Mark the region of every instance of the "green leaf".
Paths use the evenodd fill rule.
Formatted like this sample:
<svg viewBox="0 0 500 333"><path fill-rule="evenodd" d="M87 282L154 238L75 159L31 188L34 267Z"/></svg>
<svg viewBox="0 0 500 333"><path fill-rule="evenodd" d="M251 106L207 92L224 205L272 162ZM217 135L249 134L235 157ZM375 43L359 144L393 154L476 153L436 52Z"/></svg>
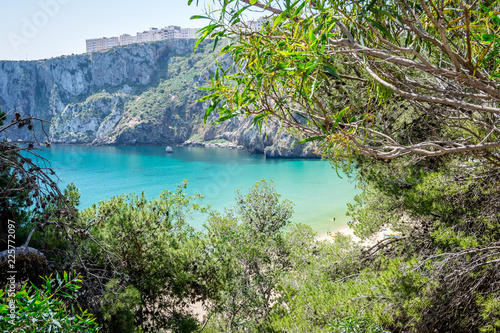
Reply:
<svg viewBox="0 0 500 333"><path fill-rule="evenodd" d="M201 15L194 15L190 17L191 20L198 19L209 19L209 17Z"/></svg>
<svg viewBox="0 0 500 333"><path fill-rule="evenodd" d="M217 120L217 123L221 123L234 117L238 115L239 114L234 113L236 114L231 114L221 117Z"/></svg>
<svg viewBox="0 0 500 333"><path fill-rule="evenodd" d="M243 11L244 11L251 6L249 5L250 6L246 6L237 11L232 17L229 23L231 24L235 24L239 22L239 17Z"/></svg>
<svg viewBox="0 0 500 333"><path fill-rule="evenodd" d="M340 111L336 116L336 120L333 126L333 128L336 128L341 119L344 114L350 107L346 107Z"/></svg>
<svg viewBox="0 0 500 333"><path fill-rule="evenodd" d="M481 37L482 40L486 42L491 42L498 38L498 37L494 36L496 35L490 34L482 34Z"/></svg>
<svg viewBox="0 0 500 333"><path fill-rule="evenodd" d="M394 36L382 25L378 22L369 18L366 18L371 24L381 32L382 32L382 35L394 42L395 42Z"/></svg>
<svg viewBox="0 0 500 333"><path fill-rule="evenodd" d="M327 63L324 64L324 69L330 74L339 79L341 79L341 78L338 74L336 70L331 64Z"/></svg>
<svg viewBox="0 0 500 333"><path fill-rule="evenodd" d="M213 100L211 104L209 107L208 107L205 113L204 118L204 124L206 124L207 119L209 116L213 111L216 107L217 105Z"/></svg>
<svg viewBox="0 0 500 333"><path fill-rule="evenodd" d="M282 22L285 17L285 11L284 11L274 20L272 28L274 30L278 24Z"/></svg>
<svg viewBox="0 0 500 333"><path fill-rule="evenodd" d="M263 113L261 113L254 117L253 122L252 120L253 124L259 124L262 120L263 118L267 117L267 114Z"/></svg>
<svg viewBox="0 0 500 333"><path fill-rule="evenodd" d="M293 17L297 16L299 13L300 15L300 13L306 4L306 1L303 1L296 9L294 13L293 12Z"/></svg>

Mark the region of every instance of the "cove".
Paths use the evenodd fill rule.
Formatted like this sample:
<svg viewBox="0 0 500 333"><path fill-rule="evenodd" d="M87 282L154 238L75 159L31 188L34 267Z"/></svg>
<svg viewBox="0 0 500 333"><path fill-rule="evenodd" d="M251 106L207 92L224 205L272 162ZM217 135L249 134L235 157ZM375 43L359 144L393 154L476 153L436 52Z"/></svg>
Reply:
<svg viewBox="0 0 500 333"><path fill-rule="evenodd" d="M141 193L143 190L148 198L156 197L164 188L173 191L185 178L189 181L187 192L191 194L196 192L206 195L203 203L210 204L213 209L220 210L234 206L235 190L241 188L244 193L256 182L262 179L273 180L277 191L282 195L281 199L288 199L295 203L293 221L310 225L319 233L344 226L349 219L346 215L346 204L353 201L353 197L359 192L346 176L339 177L328 161L295 159L267 159L262 155L249 155L246 151L211 148L174 147L174 154L165 153L165 146L99 146L55 145L39 154L49 160L60 181L59 186L63 188L71 181L79 188L81 196L80 210L86 208L97 202L124 193ZM200 230L205 219L196 218L189 223Z"/></svg>

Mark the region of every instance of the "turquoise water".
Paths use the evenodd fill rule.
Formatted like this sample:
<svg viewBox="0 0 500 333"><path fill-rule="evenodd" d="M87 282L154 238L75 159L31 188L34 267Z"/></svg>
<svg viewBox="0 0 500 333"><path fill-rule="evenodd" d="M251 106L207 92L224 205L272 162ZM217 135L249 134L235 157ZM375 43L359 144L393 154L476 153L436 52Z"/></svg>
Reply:
<svg viewBox="0 0 500 333"><path fill-rule="evenodd" d="M88 207L94 203L119 194L144 191L149 198L156 196L164 189L173 190L185 179L189 179L188 193L205 193L204 203L210 204L214 209L221 210L234 204L235 189L242 188L245 193L249 187L262 178L275 181L277 191L295 204L293 221L310 225L317 231L323 234L326 230L344 226L349 218L345 216L347 202L351 202L357 191L347 177L339 178L329 162L317 160L266 160L263 155L249 155L246 151L209 148L188 148L174 147L174 154L165 154L165 147L102 147L80 146L54 146L42 153L51 163L61 181L62 188L69 182L74 182L81 192L81 209ZM205 219L197 214L191 224L200 229Z"/></svg>

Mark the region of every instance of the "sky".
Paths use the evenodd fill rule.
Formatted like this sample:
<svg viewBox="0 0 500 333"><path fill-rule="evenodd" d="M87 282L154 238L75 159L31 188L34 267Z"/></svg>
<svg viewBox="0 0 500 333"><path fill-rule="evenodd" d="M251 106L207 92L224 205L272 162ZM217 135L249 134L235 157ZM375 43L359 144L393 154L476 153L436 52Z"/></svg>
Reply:
<svg viewBox="0 0 500 333"><path fill-rule="evenodd" d="M186 0L11 0L0 0L0 60L34 60L81 53L85 53L85 39L118 36L126 33L134 36L139 31L147 30L151 27L161 28L170 25L192 28L199 28L206 24L207 20L189 20L192 15L202 15L205 11L201 4L205 1L200 0L200 8L194 5L188 6Z"/></svg>

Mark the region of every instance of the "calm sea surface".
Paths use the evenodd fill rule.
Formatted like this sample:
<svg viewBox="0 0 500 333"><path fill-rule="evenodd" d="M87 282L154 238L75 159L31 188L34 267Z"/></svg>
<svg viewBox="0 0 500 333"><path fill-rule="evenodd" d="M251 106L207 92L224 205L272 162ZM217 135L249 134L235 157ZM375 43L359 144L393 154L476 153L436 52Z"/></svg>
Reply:
<svg viewBox="0 0 500 333"><path fill-rule="evenodd" d="M257 181L263 179L275 181L277 191L295 204L293 221L310 225L320 233L345 225L349 218L345 215L347 203L353 201L354 195L358 193L353 183L345 177L339 178L329 162L316 160L266 160L263 155L248 155L246 151L219 149L174 147L174 154L165 154L165 147L101 147L79 146L54 146L41 154L51 162L53 168L61 180L61 188L70 182L74 182L81 192L81 209L86 208L97 202L119 194L144 191L149 198L156 196L164 189L173 190L186 178L189 182L187 192L191 194L196 192L205 194L204 202L211 205L213 209L221 210L234 205L235 189L242 188L244 193ZM190 224L201 229L205 219L197 214Z"/></svg>

